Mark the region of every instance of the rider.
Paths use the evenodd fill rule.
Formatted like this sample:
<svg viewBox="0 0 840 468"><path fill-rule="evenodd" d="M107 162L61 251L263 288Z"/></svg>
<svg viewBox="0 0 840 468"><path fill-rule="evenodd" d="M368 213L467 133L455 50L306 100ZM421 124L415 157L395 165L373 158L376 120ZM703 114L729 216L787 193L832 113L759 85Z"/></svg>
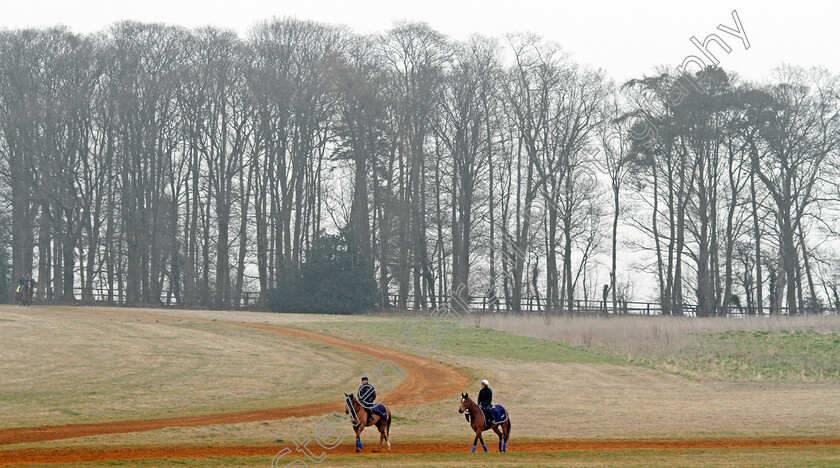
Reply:
<svg viewBox="0 0 840 468"><path fill-rule="evenodd" d="M489 383L486 379L481 381L482 387L478 395L477 404L484 414L488 427L494 423L492 415L490 412L490 408L492 405L492 391L489 386Z"/></svg>
<svg viewBox="0 0 840 468"><path fill-rule="evenodd" d="M361 380L361 385L358 390L359 400L362 405L368 413L368 422L370 422L373 418L372 408L376 399L376 393L374 387L369 382L367 376L363 376Z"/></svg>
<svg viewBox="0 0 840 468"><path fill-rule="evenodd" d="M15 289L15 303L19 303L21 296L21 292L26 281L26 276L22 274L19 280L19 284Z"/></svg>

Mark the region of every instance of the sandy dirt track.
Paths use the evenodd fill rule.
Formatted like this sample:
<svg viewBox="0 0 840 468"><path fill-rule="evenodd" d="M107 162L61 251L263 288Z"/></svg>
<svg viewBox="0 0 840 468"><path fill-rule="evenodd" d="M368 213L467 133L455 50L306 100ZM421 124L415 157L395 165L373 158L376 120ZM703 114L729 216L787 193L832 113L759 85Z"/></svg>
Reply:
<svg viewBox="0 0 840 468"><path fill-rule="evenodd" d="M236 457L273 457L286 445L276 444L261 446L172 447L85 449L81 448L65 449L36 449L0 451L0 466L57 463L77 463L112 460L127 460L177 458ZM682 440L566 441L508 443L508 452L583 451L650 449L707 449L840 446L840 439L688 439ZM393 444L391 454L467 453L471 448L468 436L463 443L431 443ZM354 453L355 446L345 444L324 452L328 455L346 455ZM387 457L390 453L371 450L372 444L363 451L368 454L376 454ZM309 446L315 456L319 456L322 452L315 443ZM488 451L496 451L495 442L488 437Z"/></svg>
<svg viewBox="0 0 840 468"><path fill-rule="evenodd" d="M360 342L356 342L299 330L263 324L217 321L165 315L97 311L93 313L149 318L160 320L185 320L239 326L287 336L319 342L396 363L406 374L405 381L392 391L385 390L384 403L394 407L414 405L437 400L462 390L470 383L470 379L460 371L435 361ZM327 403L230 413L211 414L172 418L120 421L72 425L0 429L0 445L38 442L98 435L146 431L174 427L193 427L220 424L228 424L275 420L293 417L309 417L336 411L343 413L345 407L341 401ZM396 375L387 369L382 374L387 378Z"/></svg>

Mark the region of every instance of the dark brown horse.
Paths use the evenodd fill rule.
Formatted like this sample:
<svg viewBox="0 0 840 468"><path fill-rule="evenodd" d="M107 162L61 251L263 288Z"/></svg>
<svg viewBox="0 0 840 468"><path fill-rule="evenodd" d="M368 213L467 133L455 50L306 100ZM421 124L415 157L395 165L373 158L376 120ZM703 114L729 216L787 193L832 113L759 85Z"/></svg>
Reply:
<svg viewBox="0 0 840 468"><path fill-rule="evenodd" d="M384 419L363 406L354 395L345 393L345 401L346 409L345 413L351 415L351 420L356 436L356 452L362 451L362 445L360 439L360 435L364 428L368 426L376 426L380 434L379 450L382 451L382 445L383 439L387 444L387 448L390 453L391 445L389 439L389 434L392 417L390 410L386 408L386 418ZM368 417L372 414L373 418Z"/></svg>
<svg viewBox="0 0 840 468"><path fill-rule="evenodd" d="M482 433L490 428L499 436L499 452L506 452L506 446L510 435L511 425L509 415L503 407L505 417L502 422L493 424L488 427L486 423L484 412L480 409L478 405L472 401L466 393L461 393L461 403L459 408L459 412L465 415L476 435L473 443L472 452L474 453L476 449L476 444L480 440L484 451L487 452L487 448L483 440Z"/></svg>

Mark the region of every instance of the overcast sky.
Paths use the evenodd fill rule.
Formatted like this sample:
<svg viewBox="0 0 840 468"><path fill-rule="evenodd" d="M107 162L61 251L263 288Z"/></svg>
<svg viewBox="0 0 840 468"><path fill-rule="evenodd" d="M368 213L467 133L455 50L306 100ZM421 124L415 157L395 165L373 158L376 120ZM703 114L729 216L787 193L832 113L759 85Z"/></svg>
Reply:
<svg viewBox="0 0 840 468"><path fill-rule="evenodd" d="M823 66L840 73L840 26L840 2L826 1L775 2L771 1L621 1L617 0L565 1L449 1L431 0L424 1L244 0L156 0L134 1L112 0L2 0L0 24L7 28L63 24L78 32L98 31L121 19L162 22L190 27L212 25L230 28L245 36L256 20L288 16L346 25L358 32L367 33L387 30L395 20L422 20L451 37L463 38L473 33L501 37L507 32L528 31L556 41L578 61L604 69L618 81L650 72L654 65L679 66L688 55L700 54L689 40L694 35L702 42L709 34L717 33L733 51L728 54L711 45L721 66L752 79L764 79L770 69L782 63ZM737 11L750 45L747 51L739 38L717 30L719 24L735 29L732 10Z"/></svg>

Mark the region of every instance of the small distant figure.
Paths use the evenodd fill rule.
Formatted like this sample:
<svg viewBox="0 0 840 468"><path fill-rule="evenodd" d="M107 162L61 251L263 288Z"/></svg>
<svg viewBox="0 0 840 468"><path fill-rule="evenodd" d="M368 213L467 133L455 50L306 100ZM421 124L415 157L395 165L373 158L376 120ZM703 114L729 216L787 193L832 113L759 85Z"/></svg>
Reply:
<svg viewBox="0 0 840 468"><path fill-rule="evenodd" d="M27 278L25 274L21 274L21 275L19 279L19 284L15 290L15 303L19 305L20 305L21 299L21 292L26 283Z"/></svg>
<svg viewBox="0 0 840 468"><path fill-rule="evenodd" d="M602 307L604 312L608 311L607 310L607 303L610 290L611 290L611 286L608 284L604 284L603 289L603 303Z"/></svg>
<svg viewBox="0 0 840 468"><path fill-rule="evenodd" d="M732 294L730 298L730 303L735 306L738 310L738 313L741 314L743 313L743 307L741 303L740 298L737 294ZM728 310L727 313L729 312Z"/></svg>
<svg viewBox="0 0 840 468"><path fill-rule="evenodd" d="M37 282L29 277L28 275L21 275L19 281L19 285L16 290L16 304L23 306L27 306L31 305L34 294L34 291L37 286Z"/></svg>

